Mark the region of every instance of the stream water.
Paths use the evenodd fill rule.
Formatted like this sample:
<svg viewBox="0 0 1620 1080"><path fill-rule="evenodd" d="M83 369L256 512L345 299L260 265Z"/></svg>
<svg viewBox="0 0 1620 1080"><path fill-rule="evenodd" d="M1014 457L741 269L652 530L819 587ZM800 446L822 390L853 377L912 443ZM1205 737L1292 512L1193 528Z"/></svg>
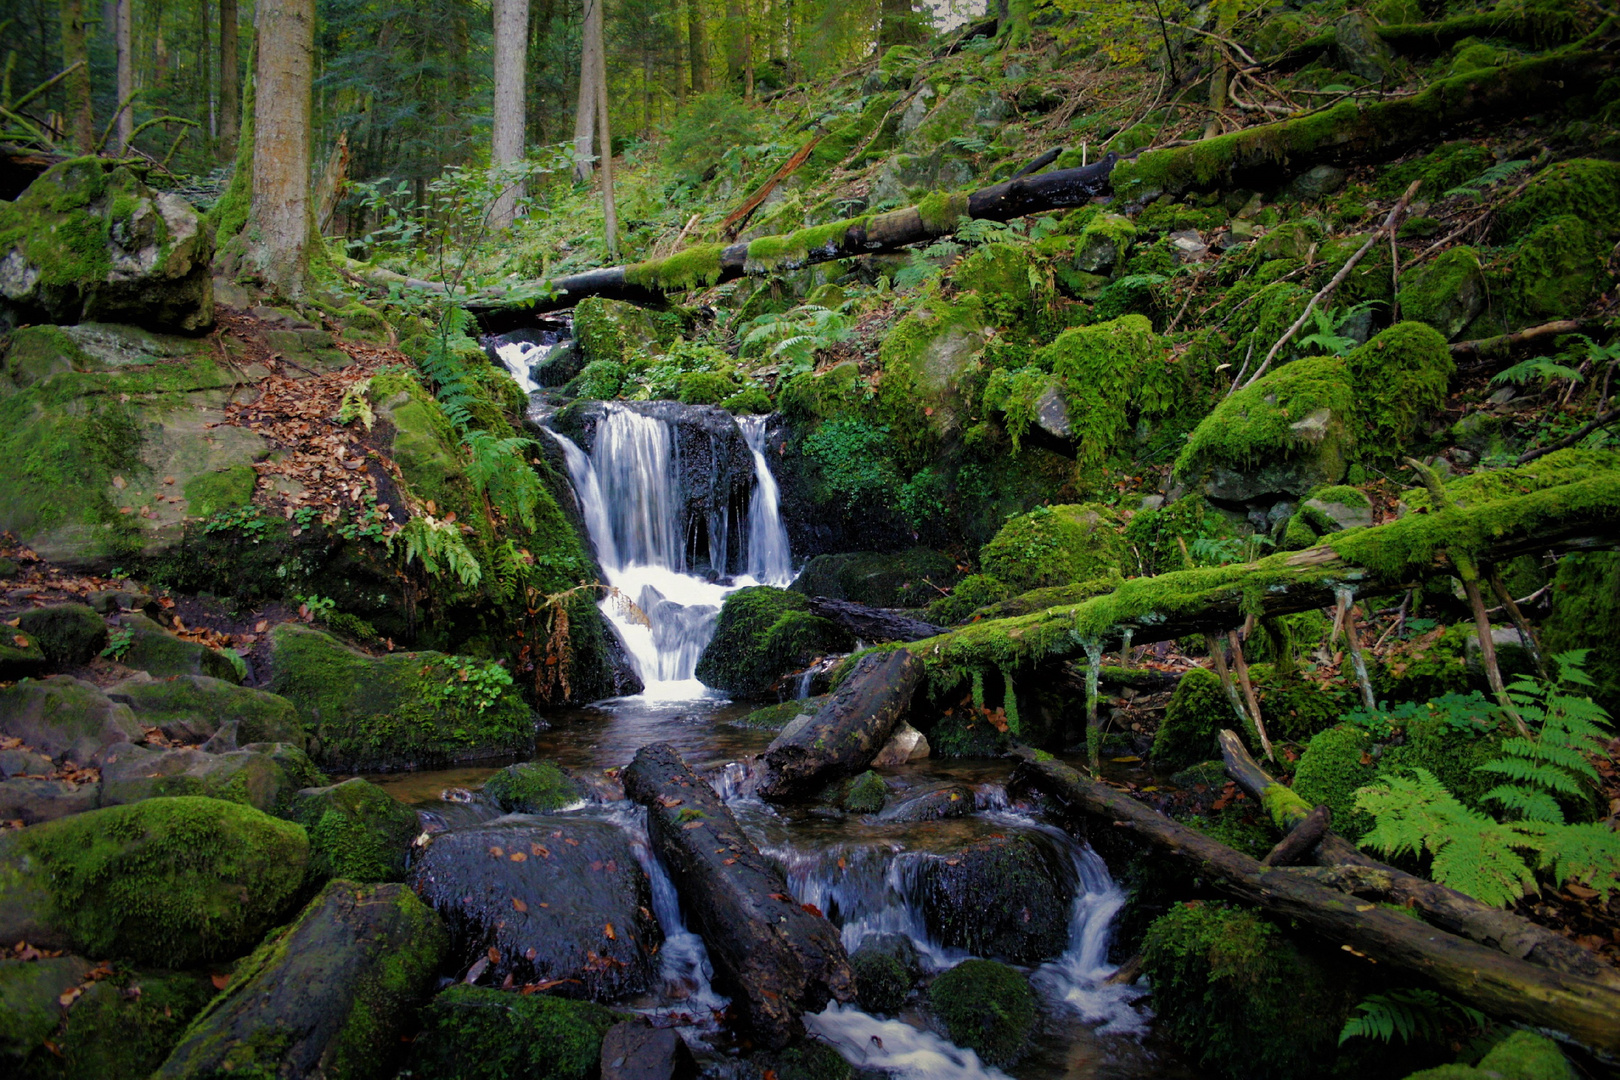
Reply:
<svg viewBox="0 0 1620 1080"><path fill-rule="evenodd" d="M746 571L731 577L695 573L685 564L676 435L665 420L613 405L603 414L589 452L556 432L595 552L608 581L635 604L634 610L610 597L602 605L647 687L644 693L547 715L550 726L536 740L535 755L581 771L623 766L648 742L670 741L696 771L710 779L757 847L780 863L797 898L820 908L835 923L851 953L872 935L900 935L911 941L923 970L938 973L970 957L937 941L928 930L923 897L924 864L986 838L1029 832L1054 851L1071 876L1074 896L1062 954L1028 970L1044 1006L1032 1050L1004 1073L944 1039L915 1005L888 1020L836 1003L805 1021L856 1066L897 1077L972 1078L1012 1076L1025 1080L1191 1076L1153 1042L1143 989L1108 983L1111 925L1125 898L1098 855L1057 828L1009 802L1004 786L1011 765L1001 760L923 760L889 773L890 805L949 783L973 791L974 812L967 816L916 823L770 806L753 795L752 761L773 735L737 724L754 706L727 701L698 682L692 674L727 593L750 583L789 584L794 569L764 448L764 421L741 418L739 432L755 459L755 480L738 564ZM631 1004L682 1028L688 1039L723 1050L727 1042L715 1019L726 1002L710 983L711 969L702 941L686 927L674 889L646 840L643 810L622 802L589 805L574 812L601 815L625 829L652 883L655 914L666 935L659 991ZM396 796L449 828L495 814L466 795L495 769L494 765L375 778ZM501 356L522 383L537 356L520 346L505 346Z"/></svg>

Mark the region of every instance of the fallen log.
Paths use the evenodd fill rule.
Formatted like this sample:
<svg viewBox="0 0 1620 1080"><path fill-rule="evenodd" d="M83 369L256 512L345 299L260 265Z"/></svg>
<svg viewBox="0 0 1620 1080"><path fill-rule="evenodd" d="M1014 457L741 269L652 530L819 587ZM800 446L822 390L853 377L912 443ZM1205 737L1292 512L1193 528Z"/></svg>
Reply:
<svg viewBox="0 0 1620 1080"><path fill-rule="evenodd" d="M814 716L793 721L772 742L763 757L768 772L757 789L763 798L788 799L865 768L888 740L922 678L925 665L904 649L868 653L857 661L854 669L838 688L828 695Z"/></svg>
<svg viewBox="0 0 1620 1080"><path fill-rule="evenodd" d="M1436 883L1412 875L1368 857L1332 829L1322 833L1311 854L1322 869L1299 871L1314 881L1360 897L1414 909L1435 926L1534 965L1586 979L1620 991L1620 971L1582 947L1540 925ZM1278 828L1292 835L1312 811L1292 790L1274 780L1254 761L1235 732L1221 731L1219 740L1228 775L1248 794L1264 806Z"/></svg>
<svg viewBox="0 0 1620 1080"><path fill-rule="evenodd" d="M691 772L671 745L659 742L641 749L623 775L626 795L647 808L649 834L654 850L671 876L684 908L707 947L717 975L757 1041L776 1050L803 1034L802 1013L820 1011L831 999L846 1003L855 997L854 981L839 933L819 912L794 900L780 871L749 842L729 810L706 782Z"/></svg>
<svg viewBox="0 0 1620 1080"><path fill-rule="evenodd" d="M1403 55L1433 56L1449 50L1459 42L1472 37L1491 38L1521 42L1538 48L1573 41L1588 28L1573 14L1562 23L1555 22L1539 11L1533 14L1527 11L1467 13L1450 19L1431 22L1379 25L1372 28L1375 35ZM1267 71L1288 71L1302 66L1338 45L1337 32L1330 30L1305 40L1262 64Z"/></svg>
<svg viewBox="0 0 1620 1080"><path fill-rule="evenodd" d="M875 643L898 641L907 642L935 636L944 632L944 628L924 621L855 602L824 597L810 597L809 609L812 613L842 625L858 638Z"/></svg>
<svg viewBox="0 0 1620 1080"><path fill-rule="evenodd" d="M1024 750L1010 784L1039 790L1076 815L1097 818L1129 831L1161 852L1189 861L1214 888L1236 899L1294 921L1330 943L1349 946L1376 961L1406 970L1495 1017L1562 1031L1583 1044L1608 1053L1620 1052L1620 990L1521 960L1432 927L1394 911L1317 883L1298 870L1268 867L1055 760L1039 760L1033 751Z"/></svg>
<svg viewBox="0 0 1620 1080"><path fill-rule="evenodd" d="M1264 866L1286 866L1294 863L1317 846L1324 833L1328 831L1331 820L1331 811L1326 805L1318 805L1295 824L1261 861Z"/></svg>
<svg viewBox="0 0 1620 1080"><path fill-rule="evenodd" d="M1481 339L1457 342L1450 345L1449 349L1455 360L1468 362L1459 364L1463 370L1474 370L1490 360L1508 358L1516 348L1549 336L1578 333L1593 328L1593 324L1580 320L1569 319L1554 321L1502 335Z"/></svg>
<svg viewBox="0 0 1620 1080"><path fill-rule="evenodd" d="M1004 221L1034 213L1078 206L1108 191L1108 177L1118 157L1111 154L1091 165L1021 177L972 192L930 195L915 206L840 221L742 243L697 245L663 259L563 276L507 293L492 292L468 299L465 305L486 333L501 333L527 324L535 315L572 307L589 295L647 305L663 304L665 293L701 288L753 274L793 270L808 264L895 250L955 233L960 218Z"/></svg>

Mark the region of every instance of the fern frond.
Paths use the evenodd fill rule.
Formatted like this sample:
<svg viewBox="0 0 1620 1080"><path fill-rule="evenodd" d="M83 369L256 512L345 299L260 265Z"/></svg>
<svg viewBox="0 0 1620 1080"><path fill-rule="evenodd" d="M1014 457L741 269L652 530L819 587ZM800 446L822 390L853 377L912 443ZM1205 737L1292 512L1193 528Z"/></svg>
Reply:
<svg viewBox="0 0 1620 1080"><path fill-rule="evenodd" d="M1620 834L1604 822L1551 825L1541 823L1521 822L1516 826L1523 832L1536 832L1541 845L1541 868L1551 871L1559 887L1572 879L1598 891L1603 902L1607 903L1610 894L1620 889Z"/></svg>
<svg viewBox="0 0 1620 1080"><path fill-rule="evenodd" d="M1348 1018L1340 1034L1339 1045L1356 1037L1376 1038L1388 1043L1396 1036L1409 1043L1415 1034L1427 1041L1438 1041L1444 1037L1447 1023L1474 1029L1483 1028L1485 1021L1484 1013L1430 990L1411 988L1370 995L1355 1007L1361 1015Z"/></svg>
<svg viewBox="0 0 1620 1080"><path fill-rule="evenodd" d="M1514 785L1498 785L1485 793L1481 798L1484 802L1493 803L1524 820L1562 824L1564 820L1563 810L1550 794Z"/></svg>

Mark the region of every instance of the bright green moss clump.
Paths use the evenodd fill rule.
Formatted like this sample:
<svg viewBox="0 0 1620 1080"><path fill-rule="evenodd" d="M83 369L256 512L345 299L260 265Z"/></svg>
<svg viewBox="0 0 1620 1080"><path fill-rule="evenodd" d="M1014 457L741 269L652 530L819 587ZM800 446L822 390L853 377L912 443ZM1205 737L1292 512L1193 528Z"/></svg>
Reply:
<svg viewBox="0 0 1620 1080"><path fill-rule="evenodd" d="M307 828L310 844L310 876L318 881L336 878L366 882L398 881L403 879L406 853L418 830L416 814L375 785L357 777L337 785L302 790L298 795L293 816Z"/></svg>
<svg viewBox="0 0 1620 1080"><path fill-rule="evenodd" d="M510 766L493 775L484 785L482 792L504 811L534 814L551 812L580 801L584 794L583 786L552 762L540 760Z"/></svg>
<svg viewBox="0 0 1620 1080"><path fill-rule="evenodd" d="M1360 788L1374 782L1379 768L1372 755L1375 748L1371 738L1364 729L1341 723L1314 736L1299 761L1292 790L1310 806L1325 805L1332 811L1333 828L1351 840L1357 839L1373 825L1371 817L1355 807L1354 793Z"/></svg>
<svg viewBox="0 0 1620 1080"><path fill-rule="evenodd" d="M239 804L202 797L159 798L84 813L0 836L0 906L31 912L36 920L64 936L85 955L181 967L240 954L282 915L302 885L310 847L303 828Z"/></svg>
<svg viewBox="0 0 1620 1080"><path fill-rule="evenodd" d="M1061 585L1102 577L1117 569L1124 552L1117 519L1109 508L1096 504L1041 507L1009 520L991 541L980 550L980 560L985 573L998 579L1015 592Z"/></svg>
<svg viewBox="0 0 1620 1080"><path fill-rule="evenodd" d="M888 792L887 787L881 776L869 769L857 777L851 782L843 797L843 808L850 813L875 814L882 810L887 800Z"/></svg>
<svg viewBox="0 0 1620 1080"><path fill-rule="evenodd" d="M1567 215L1577 216L1588 229L1608 238L1620 232L1620 163L1590 159L1575 159L1550 165L1531 179L1524 192L1497 212L1493 226L1493 236L1500 242L1511 241L1556 218Z"/></svg>
<svg viewBox="0 0 1620 1080"><path fill-rule="evenodd" d="M770 690L784 675L801 669L819 656L847 650L853 643L845 630L828 620L808 613L809 599L801 594L767 586L754 586L734 592L724 600L714 637L701 655L695 674L704 684L737 696L759 696Z"/></svg>
<svg viewBox="0 0 1620 1080"><path fill-rule="evenodd" d="M1474 1066L1451 1064L1410 1074L1405 1080L1497 1080L1501 1078L1515 1080L1574 1080L1576 1074L1556 1043L1547 1037L1532 1031L1516 1031L1497 1044Z"/></svg>
<svg viewBox="0 0 1620 1080"><path fill-rule="evenodd" d="M597 1075L602 1038L621 1017L600 1005L541 994L521 994L458 984L436 996L424 1011L423 1031L413 1043L412 1074L441 1080L509 1080L519 1076L535 1080L589 1080Z"/></svg>
<svg viewBox="0 0 1620 1080"><path fill-rule="evenodd" d="M669 291L685 291L718 283L721 273L720 257L725 246L718 244L701 244L693 246L661 260L653 260L632 265L625 269L625 279L629 284Z"/></svg>
<svg viewBox="0 0 1620 1080"><path fill-rule="evenodd" d="M1160 421L1182 410L1190 400L1190 386L1182 369L1171 361L1163 339L1154 333L1147 317L1127 314L1111 321L1065 331L1035 357L1037 365L1062 378L1063 395L1076 446L1076 457L1082 468L1096 468L1112 453L1117 453L1138 421Z"/></svg>
<svg viewBox="0 0 1620 1080"><path fill-rule="evenodd" d="M1192 433L1175 466L1178 475L1191 477L1217 466L1239 469L1260 463L1313 455L1323 462L1319 473L1330 482L1343 476L1344 424L1355 402L1345 360L1332 356L1296 361L1266 374L1260 381L1227 397Z"/></svg>
<svg viewBox="0 0 1620 1080"><path fill-rule="evenodd" d="M1179 680L1155 736L1152 751L1153 762L1160 768L1182 768L1208 759L1218 751L1216 736L1221 729L1238 727L1237 716L1216 674L1204 668L1192 668Z"/></svg>
<svg viewBox="0 0 1620 1080"><path fill-rule="evenodd" d="M950 625L963 621L975 611L988 605L1007 598L1013 591L993 575L975 574L964 578L958 583L948 596L932 601L927 608L925 614L930 621L942 625Z"/></svg>
<svg viewBox="0 0 1620 1080"><path fill-rule="evenodd" d="M1014 969L997 961L976 959L965 961L937 978L929 988L929 1006L942 1021L952 1042L976 1052L986 1063L997 1066L1010 1064L1023 1053L1036 1018L1035 996L1024 976Z"/></svg>
<svg viewBox="0 0 1620 1080"><path fill-rule="evenodd" d="M1417 434L1418 423L1426 414L1442 406L1455 365L1444 339L1434 329L1416 322L1402 322L1387 329L1352 351L1345 360L1354 391L1352 428L1360 458L1392 460L1404 453Z"/></svg>

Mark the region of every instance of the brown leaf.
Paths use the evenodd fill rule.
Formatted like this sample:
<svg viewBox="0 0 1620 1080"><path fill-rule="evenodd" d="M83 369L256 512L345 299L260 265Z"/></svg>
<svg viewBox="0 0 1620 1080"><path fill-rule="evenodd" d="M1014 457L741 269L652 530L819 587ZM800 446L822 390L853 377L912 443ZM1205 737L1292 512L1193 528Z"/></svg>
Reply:
<svg viewBox="0 0 1620 1080"><path fill-rule="evenodd" d="M16 646L20 648L28 648L31 644L29 639L24 634L13 635L13 641Z"/></svg>
<svg viewBox="0 0 1620 1080"><path fill-rule="evenodd" d="M269 625L267 620L260 620L255 624L254 631L260 634L265 633L268 629Z"/></svg>
<svg viewBox="0 0 1620 1080"><path fill-rule="evenodd" d="M1598 891L1572 882L1565 885L1565 891L1574 897L1584 900L1593 899L1599 895Z"/></svg>
<svg viewBox="0 0 1620 1080"><path fill-rule="evenodd" d="M684 800L680 797L667 796L659 796L657 800L660 805L666 808L671 808L681 805Z"/></svg>
<svg viewBox="0 0 1620 1080"><path fill-rule="evenodd" d="M520 863L526 861L527 855L520 851L513 851L509 857L512 862Z"/></svg>
<svg viewBox="0 0 1620 1080"><path fill-rule="evenodd" d="M112 480L113 486L119 490L123 490L127 487L125 479L121 476L114 476Z"/></svg>
<svg viewBox="0 0 1620 1080"><path fill-rule="evenodd" d="M800 905L803 910L812 915L819 918L823 916L823 912L816 906L807 902L805 902Z"/></svg>
<svg viewBox="0 0 1620 1080"><path fill-rule="evenodd" d="M521 898L513 897L511 901L514 909L521 913L527 912L528 908L526 903Z"/></svg>
<svg viewBox="0 0 1620 1080"><path fill-rule="evenodd" d="M536 857L549 859L550 853L548 849L539 843L532 842L530 846L531 853Z"/></svg>
<svg viewBox="0 0 1620 1080"><path fill-rule="evenodd" d="M682 826L683 831L690 831L701 827L704 823L701 821L692 821L694 822L689 822Z"/></svg>
<svg viewBox="0 0 1620 1080"><path fill-rule="evenodd" d="M495 858L504 858L505 854L504 849L499 846L493 846L493 845L488 848L488 853Z"/></svg>
<svg viewBox="0 0 1620 1080"><path fill-rule="evenodd" d="M604 932L606 937L610 940L616 940L616 934L613 926L611 922L605 923Z"/></svg>
<svg viewBox="0 0 1620 1080"><path fill-rule="evenodd" d="M216 973L211 975L211 981L216 990L223 991L229 983L229 975Z"/></svg>
<svg viewBox="0 0 1620 1080"><path fill-rule="evenodd" d="M500 959L500 952L494 947L492 946L487 949L487 954L491 963L499 963Z"/></svg>

